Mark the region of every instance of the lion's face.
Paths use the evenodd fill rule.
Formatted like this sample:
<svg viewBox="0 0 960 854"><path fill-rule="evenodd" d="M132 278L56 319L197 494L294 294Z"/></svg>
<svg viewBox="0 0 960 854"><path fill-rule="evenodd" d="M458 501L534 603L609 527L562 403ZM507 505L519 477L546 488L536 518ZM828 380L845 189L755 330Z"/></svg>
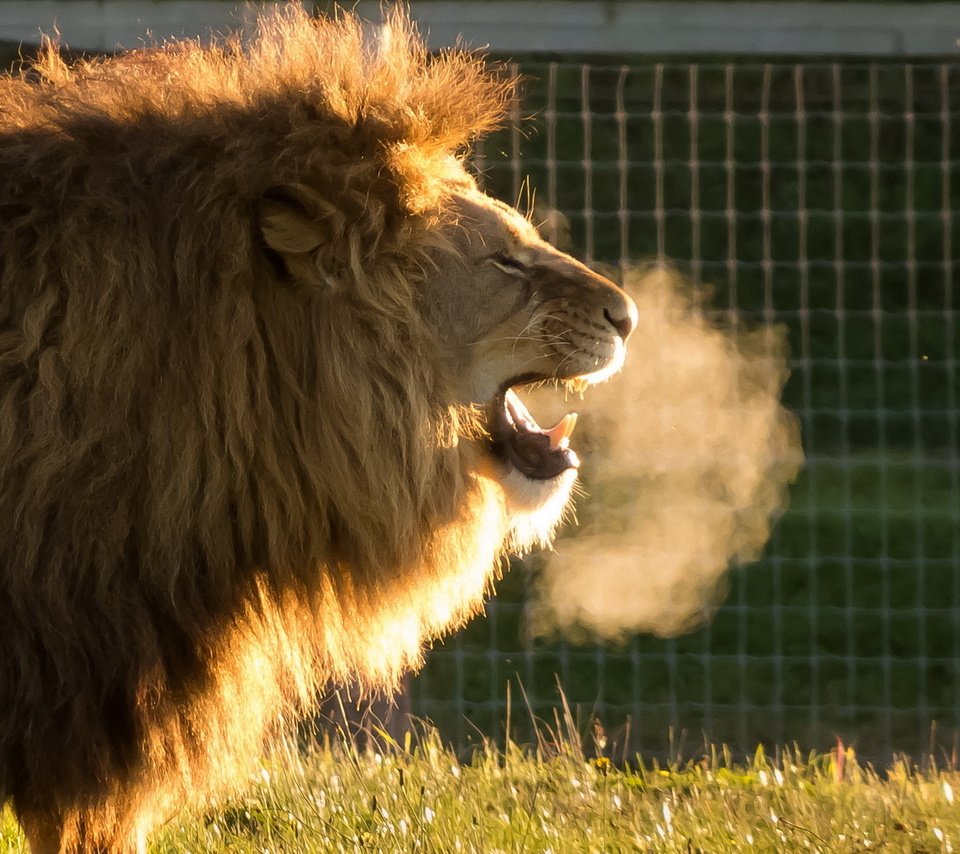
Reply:
<svg viewBox="0 0 960 854"><path fill-rule="evenodd" d="M428 207L420 214L405 214L419 248L402 287L387 278L359 300L374 304L374 326L396 324L391 341L402 341L414 327L427 338L389 357L383 330L377 330L375 361L364 369L366 383L378 383L394 358L413 362L434 348L422 373L434 399L434 408L418 411L409 391L403 405L393 399L396 380L366 394L380 427L394 418L431 418L447 407L472 407L483 412L485 438L475 439L477 423L471 418L464 438L480 444L479 474L500 484L511 523L510 544L520 550L548 541L568 502L580 460L569 444L576 417L571 412L552 427L541 427L519 397L525 387L553 381L579 391L616 373L624 362L626 340L637 322L634 302L611 282L540 239L534 227L515 210L482 193L460 167L444 164L448 183L440 208ZM385 215L378 217L372 188L358 190L351 219L338 222L339 232L323 219L329 203L315 190L302 185L271 193L261 208L261 229L267 245L280 254L291 277L311 292L326 294L325 312L340 302L351 306L351 293L339 280L339 271L361 267L354 280L363 282L361 233L366 226L380 239ZM344 346L352 359L339 373L355 369L364 328L361 324ZM409 464L410 456L397 452L397 470ZM464 456L472 475L475 453ZM379 457L390 443L378 443Z"/></svg>
<svg viewBox="0 0 960 854"><path fill-rule="evenodd" d="M634 301L612 283L541 239L532 225L515 210L473 189L455 195L446 235L454 250L438 253L436 273L426 283L425 308L453 364L462 401L483 407L486 413L491 467L517 510L529 511L550 505L563 511L580 462L569 441L577 415L570 413L552 428L539 425L520 399L519 389L546 381L558 381L577 390L606 379L622 367L626 342L637 321Z"/></svg>

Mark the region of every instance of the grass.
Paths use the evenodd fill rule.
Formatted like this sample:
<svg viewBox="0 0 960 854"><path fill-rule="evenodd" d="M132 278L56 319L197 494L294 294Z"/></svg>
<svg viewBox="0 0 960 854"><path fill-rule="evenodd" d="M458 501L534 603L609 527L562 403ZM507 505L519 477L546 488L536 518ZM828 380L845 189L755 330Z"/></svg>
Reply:
<svg viewBox="0 0 960 854"><path fill-rule="evenodd" d="M761 851L857 852L872 851L948 852L960 846L960 773L929 762L921 769L900 761L882 775L858 762L852 750L841 745L827 754L806 756L790 750L774 758L760 751L737 762L722 748L694 760L660 766L636 760L619 769L605 757L586 759L584 747L576 737L542 741L535 750L524 750L511 742L504 751L487 745L464 763L442 745L434 730L424 729L413 743L389 745L383 752L360 751L329 740L305 755L292 747L279 751L252 777L244 793L210 811L185 814L155 836L149 849L156 854L218 851L253 852L497 852L724 852ZM0 851L24 852L24 843L8 811L0 823Z"/></svg>

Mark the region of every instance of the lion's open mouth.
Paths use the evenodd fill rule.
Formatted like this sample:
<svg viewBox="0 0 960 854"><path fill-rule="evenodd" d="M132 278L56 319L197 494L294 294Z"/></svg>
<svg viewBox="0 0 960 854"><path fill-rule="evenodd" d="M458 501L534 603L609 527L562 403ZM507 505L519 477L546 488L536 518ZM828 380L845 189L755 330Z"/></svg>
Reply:
<svg viewBox="0 0 960 854"><path fill-rule="evenodd" d="M579 457L569 446L569 438L573 431L577 417L576 413L569 413L552 428L544 429L535 420L514 390L516 386L538 381L526 379L505 384L491 402L488 409L488 426L491 437L494 454L529 478L540 480L547 480L558 476L568 469L579 467Z"/></svg>

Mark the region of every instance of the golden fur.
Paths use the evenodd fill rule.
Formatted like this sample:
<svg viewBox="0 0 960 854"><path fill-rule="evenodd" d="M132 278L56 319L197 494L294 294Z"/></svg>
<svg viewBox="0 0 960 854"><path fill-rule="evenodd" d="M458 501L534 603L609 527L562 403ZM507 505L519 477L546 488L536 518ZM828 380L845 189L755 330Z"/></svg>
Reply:
<svg viewBox="0 0 960 854"><path fill-rule="evenodd" d="M443 266L457 267L458 192L501 220L508 215L483 201L459 162L465 143L500 121L511 87L462 52L429 58L401 15L372 43L352 16L316 22L295 9L264 20L254 42L205 48L191 42L68 66L49 48L35 68L0 82L0 677L0 802L11 800L36 848L54 851L126 850L191 794L215 791L236 779L286 711L301 708L331 679L386 687L419 661L423 644L476 612L504 551L547 538L569 495L559 493L542 525L517 510L482 453L483 417L443 355L421 286Z"/></svg>

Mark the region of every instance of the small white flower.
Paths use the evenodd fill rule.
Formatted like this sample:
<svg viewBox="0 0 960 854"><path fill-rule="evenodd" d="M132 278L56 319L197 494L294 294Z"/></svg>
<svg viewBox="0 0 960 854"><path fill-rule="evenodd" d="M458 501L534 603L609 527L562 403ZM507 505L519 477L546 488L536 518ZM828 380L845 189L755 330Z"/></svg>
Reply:
<svg viewBox="0 0 960 854"><path fill-rule="evenodd" d="M954 794L951 786L948 781L944 780L942 784L942 788L944 797L946 799L947 803L952 805L954 802Z"/></svg>
<svg viewBox="0 0 960 854"><path fill-rule="evenodd" d="M436 814L434 810L429 807L425 807L423 813L424 819L427 824L431 824L434 819Z"/></svg>

